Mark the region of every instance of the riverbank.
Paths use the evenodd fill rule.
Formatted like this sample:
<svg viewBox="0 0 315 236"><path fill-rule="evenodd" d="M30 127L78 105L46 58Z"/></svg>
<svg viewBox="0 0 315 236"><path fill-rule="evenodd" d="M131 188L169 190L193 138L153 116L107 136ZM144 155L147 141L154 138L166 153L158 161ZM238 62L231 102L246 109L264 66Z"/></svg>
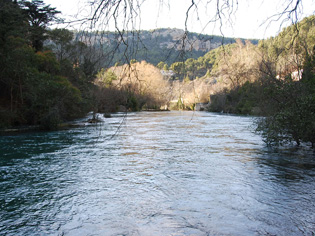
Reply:
<svg viewBox="0 0 315 236"><path fill-rule="evenodd" d="M95 115L93 115L93 112L89 112L85 117L77 119L71 121L63 122L59 124L53 129L45 129L39 125L20 126L16 126L5 128L0 129L0 135L9 135L22 133L33 132L43 131L44 132L51 131L62 130L81 127L90 125L101 122L105 122L103 118L107 119L110 118L115 114L125 114L129 113L126 110L125 112L105 113L98 113ZM170 112L170 110L158 109L146 109L139 111L140 112Z"/></svg>

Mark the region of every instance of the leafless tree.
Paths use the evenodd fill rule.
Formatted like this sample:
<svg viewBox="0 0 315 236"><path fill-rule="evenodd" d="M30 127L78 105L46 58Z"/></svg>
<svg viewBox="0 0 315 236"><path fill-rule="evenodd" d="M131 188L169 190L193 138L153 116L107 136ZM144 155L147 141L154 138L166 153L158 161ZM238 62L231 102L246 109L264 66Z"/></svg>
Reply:
<svg viewBox="0 0 315 236"><path fill-rule="evenodd" d="M107 54L115 53L119 46L125 44L124 61L128 62L137 55L139 47L146 48L142 42L139 33L142 23L142 13L145 4L154 4L152 17L156 16L160 17L158 12L166 8L171 8L171 0L83 0L86 4L80 10L75 21L71 22L81 24L83 30L92 30L97 33L94 40L98 40L104 43L103 37L106 37L106 32L114 29L117 34L116 37L117 47ZM226 25L233 27L236 14L239 8L239 0L191 0L186 10L181 14L185 14L185 19L183 23L184 32L181 38L174 47L180 51L180 55L184 54L187 49L192 48L193 41L188 41L188 30L191 25L196 23L205 12L207 13L207 19L203 19L203 31L211 27L218 27L222 36L225 36L223 28ZM267 28L276 21L279 25L279 28L288 21L295 23L302 17L303 9L303 2L314 0L279 0L274 3L279 7L279 11L271 15L266 17L265 21L260 23ZM247 5L253 4L248 0ZM108 54L106 58L111 58ZM156 3L158 6L156 9Z"/></svg>

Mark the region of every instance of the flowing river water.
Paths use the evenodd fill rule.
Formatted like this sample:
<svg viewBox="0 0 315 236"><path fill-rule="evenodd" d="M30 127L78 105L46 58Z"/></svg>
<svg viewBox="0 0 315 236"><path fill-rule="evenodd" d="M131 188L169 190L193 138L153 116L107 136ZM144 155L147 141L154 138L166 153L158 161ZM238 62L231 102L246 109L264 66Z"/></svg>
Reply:
<svg viewBox="0 0 315 236"><path fill-rule="evenodd" d="M116 114L100 123L61 131L28 133L0 137L0 235L160 235L164 236L171 235L309 235L315 235L315 157L313 152L307 148L295 148L270 149L265 146L260 136L253 133L253 118L201 112L139 112L141 113Z"/></svg>

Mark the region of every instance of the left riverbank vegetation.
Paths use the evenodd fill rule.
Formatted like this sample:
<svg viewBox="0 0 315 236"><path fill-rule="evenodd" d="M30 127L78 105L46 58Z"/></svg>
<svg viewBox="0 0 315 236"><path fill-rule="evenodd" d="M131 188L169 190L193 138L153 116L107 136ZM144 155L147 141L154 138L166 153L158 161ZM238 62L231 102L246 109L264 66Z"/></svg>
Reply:
<svg viewBox="0 0 315 236"><path fill-rule="evenodd" d="M36 125L43 129L55 129L61 122L81 116L91 109L93 101L94 87L92 81L96 72L95 67L96 62L93 58L93 50L83 43L73 40L73 33L65 29L57 29L51 30L47 27L52 23L59 20L58 16L60 12L39 0L27 1L21 1L1 0L0 13L0 109L0 128L28 125Z"/></svg>
<svg viewBox="0 0 315 236"><path fill-rule="evenodd" d="M271 145L292 142L299 144L303 142L315 144L315 55L315 17L311 16L286 28L276 36L265 40L235 40L230 43L224 43L198 57L190 58L184 57L169 59L167 49L164 56L152 56L153 60L148 57L150 50L146 49L147 61L143 61L143 53L133 49L133 54L128 54L131 47L120 51L121 56L117 56L119 45L110 45L111 49L116 48L116 54L108 53L101 44L83 38L89 35L93 40L93 33L76 32L65 29L49 29L51 23L62 20L58 17L60 12L40 0L24 1L1 0L0 15L0 128L28 125L36 125L44 129L55 129L62 122L83 116L90 111L107 113L121 111L184 109L193 110L199 104L208 104L202 108L210 111L259 116L257 123L257 132L261 133L267 143ZM106 38L106 34L101 37L103 42L110 42ZM158 62L157 58L166 58Z"/></svg>

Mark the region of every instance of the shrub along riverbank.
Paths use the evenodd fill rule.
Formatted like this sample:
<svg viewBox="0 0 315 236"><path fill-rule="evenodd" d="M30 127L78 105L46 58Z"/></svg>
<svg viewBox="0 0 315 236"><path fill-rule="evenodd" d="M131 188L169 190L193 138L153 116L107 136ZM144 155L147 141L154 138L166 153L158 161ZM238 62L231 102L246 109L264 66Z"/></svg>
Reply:
<svg viewBox="0 0 315 236"><path fill-rule="evenodd" d="M211 102L210 111L221 111L230 113L259 115L263 116L258 122L257 131L262 134L266 142L271 145L275 145L295 142L298 146L301 142L310 143L314 148L315 142L315 24L315 17L311 16L294 25L284 29L277 37L260 41L258 46L247 44L239 44L226 52L217 63L218 65L216 69L213 73L223 81L226 81L229 85L211 97Z"/></svg>
<svg viewBox="0 0 315 236"><path fill-rule="evenodd" d="M94 86L92 82L94 72L90 65L92 61L88 47L84 44L72 41L72 32L60 29L50 31L46 28L50 22L54 21L59 13L56 9L46 5L41 1L19 1L2 1L0 11L0 69L0 128L25 125L37 125L43 129L54 129L60 122L81 116L91 109L93 97ZM43 45L46 40L51 40L51 45ZM53 53L52 49L60 49L58 53Z"/></svg>

